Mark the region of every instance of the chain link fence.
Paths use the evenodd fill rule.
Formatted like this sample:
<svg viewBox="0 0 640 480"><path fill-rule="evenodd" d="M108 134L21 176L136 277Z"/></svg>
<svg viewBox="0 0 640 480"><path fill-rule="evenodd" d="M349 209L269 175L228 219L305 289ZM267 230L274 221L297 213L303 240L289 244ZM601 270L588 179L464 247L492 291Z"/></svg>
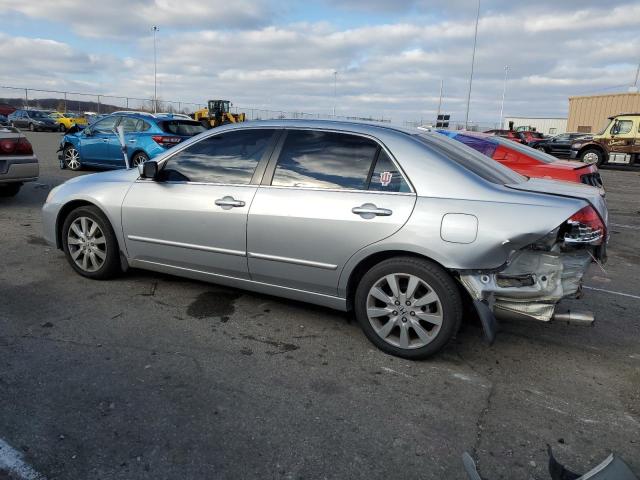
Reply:
<svg viewBox="0 0 640 480"><path fill-rule="evenodd" d="M105 114L123 110L176 113L191 114L197 110L208 107L206 104L158 99L154 110L154 99L110 95L94 94L53 90L0 86L0 104L4 103L16 108L30 108L82 114ZM251 107L233 106L232 113L239 113L244 112L248 120L285 119L326 119L359 120L382 122L390 122L390 119L367 117L343 116L295 111L260 109Z"/></svg>

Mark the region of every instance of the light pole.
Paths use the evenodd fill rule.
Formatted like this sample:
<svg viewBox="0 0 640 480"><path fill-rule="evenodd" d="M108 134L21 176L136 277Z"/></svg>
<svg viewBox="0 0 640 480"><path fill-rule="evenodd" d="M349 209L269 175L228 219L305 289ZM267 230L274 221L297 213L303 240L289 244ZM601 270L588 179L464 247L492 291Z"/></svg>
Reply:
<svg viewBox="0 0 640 480"><path fill-rule="evenodd" d="M478 26L479 22L480 10L480 0L478 0L477 14L476 19L475 28L473 49L469 82L469 86L468 90L466 110L465 123L465 129L468 129L469 112L470 106L470 101L474 69L475 55L476 51L477 39Z"/></svg>
<svg viewBox="0 0 640 480"><path fill-rule="evenodd" d="M505 97L507 81L507 78L509 67L508 65L505 65L504 69L505 73L504 78L503 88L501 104L500 113L500 118L499 129L502 129L503 120L504 106Z"/></svg>
<svg viewBox="0 0 640 480"><path fill-rule="evenodd" d="M338 73L335 69L333 73L334 77L334 93L333 112L333 116L335 120L336 113L337 93L337 75Z"/></svg>
<svg viewBox="0 0 640 480"><path fill-rule="evenodd" d="M442 98L443 92L443 81L441 78L440 85L440 90L438 106L437 110L436 123L436 127L438 122L441 111Z"/></svg>
<svg viewBox="0 0 640 480"><path fill-rule="evenodd" d="M154 25L152 28L153 34L153 38L154 60L154 113L157 113L157 57L156 38L156 34L159 30L158 26Z"/></svg>

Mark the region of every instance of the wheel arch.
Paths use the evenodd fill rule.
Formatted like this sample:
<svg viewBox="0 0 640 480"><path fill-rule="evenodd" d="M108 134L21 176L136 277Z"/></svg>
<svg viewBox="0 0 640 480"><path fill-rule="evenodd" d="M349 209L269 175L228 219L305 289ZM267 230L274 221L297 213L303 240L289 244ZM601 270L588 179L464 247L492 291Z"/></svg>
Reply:
<svg viewBox="0 0 640 480"><path fill-rule="evenodd" d="M62 249L62 227L68 215L77 208L84 206L91 206L99 209L106 218L109 219L109 217L105 211L98 205L87 200L79 199L75 199L63 205L58 212L55 225L55 236L56 248ZM113 225L111 225L112 229Z"/></svg>
<svg viewBox="0 0 640 480"><path fill-rule="evenodd" d="M581 157L584 152L588 150L596 150L600 151L603 156L603 158L606 162L608 155L606 151L600 144L596 143L590 143L583 146L579 149L578 156Z"/></svg>
<svg viewBox="0 0 640 480"><path fill-rule="evenodd" d="M346 297L348 310L353 310L353 300L359 281L368 270L377 264L385 260L396 257L411 257L431 262L441 268L451 276L456 282L463 298L469 295L467 291L458 282L456 276L452 270L446 267L439 261L427 255L413 251L398 249L391 249L374 252L359 260L357 264L349 270L347 279L344 286Z"/></svg>

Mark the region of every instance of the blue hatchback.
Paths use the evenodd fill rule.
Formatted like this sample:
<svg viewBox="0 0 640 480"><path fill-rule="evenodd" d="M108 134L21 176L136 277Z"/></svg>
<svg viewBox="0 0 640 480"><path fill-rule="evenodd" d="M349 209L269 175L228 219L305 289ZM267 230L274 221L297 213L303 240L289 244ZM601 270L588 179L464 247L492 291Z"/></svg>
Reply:
<svg viewBox="0 0 640 480"><path fill-rule="evenodd" d="M84 129L64 135L59 146L60 167L78 171L83 166L107 168L125 168L125 163L120 142L116 133L117 127L123 126L125 141L130 167L144 162L185 140L206 130L200 122L172 116L171 114L156 115L143 113L117 113L102 118Z"/></svg>

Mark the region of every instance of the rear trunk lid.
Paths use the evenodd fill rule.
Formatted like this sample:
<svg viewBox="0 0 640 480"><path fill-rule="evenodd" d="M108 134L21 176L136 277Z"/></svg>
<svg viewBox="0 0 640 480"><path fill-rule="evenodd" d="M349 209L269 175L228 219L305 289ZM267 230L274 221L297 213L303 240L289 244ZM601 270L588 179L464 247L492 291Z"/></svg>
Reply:
<svg viewBox="0 0 640 480"><path fill-rule="evenodd" d="M599 189L594 187L578 183L534 178L531 178L526 181L521 183L504 185L509 188L522 191L534 192L563 197L578 198L586 201L594 207L607 227L608 227L608 211L605 198L602 196Z"/></svg>

